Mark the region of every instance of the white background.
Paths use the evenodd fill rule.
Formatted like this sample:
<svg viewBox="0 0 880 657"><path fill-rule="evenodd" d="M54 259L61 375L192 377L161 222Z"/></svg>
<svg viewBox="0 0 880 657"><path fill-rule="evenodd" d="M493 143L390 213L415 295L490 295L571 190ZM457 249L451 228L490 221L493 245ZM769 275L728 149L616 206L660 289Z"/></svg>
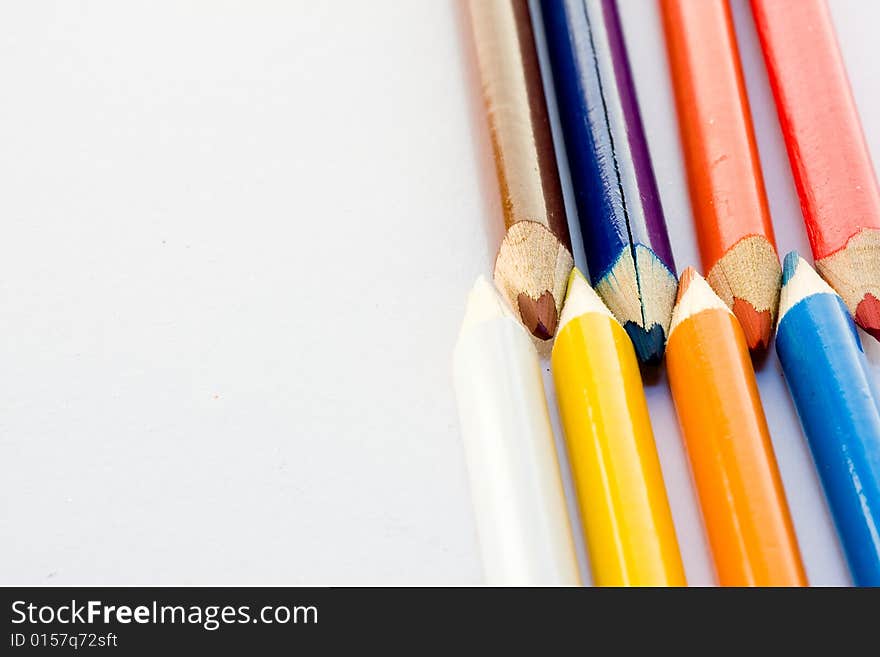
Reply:
<svg viewBox="0 0 880 657"><path fill-rule="evenodd" d="M54 2L21 0L0 6L0 584L478 584L481 572L451 383L450 358L467 291L476 275L490 272L501 224L458 6L440 0L361 2L214 1ZM677 265L698 264L659 17L653 0L622 0L622 15ZM759 372L761 390L810 580L818 585L849 581L816 477L774 354ZM748 6L735 0L736 21L780 251L809 250ZM689 580L698 585L714 581L668 391L662 378L646 389ZM880 3L835 0L831 7L874 160L880 157L880 106L875 31Z"/></svg>

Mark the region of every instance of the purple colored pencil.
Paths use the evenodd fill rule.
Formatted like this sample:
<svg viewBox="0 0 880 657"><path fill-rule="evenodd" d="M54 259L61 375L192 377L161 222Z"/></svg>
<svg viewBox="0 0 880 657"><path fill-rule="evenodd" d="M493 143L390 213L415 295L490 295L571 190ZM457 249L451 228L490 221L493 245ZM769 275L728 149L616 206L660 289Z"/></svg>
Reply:
<svg viewBox="0 0 880 657"><path fill-rule="evenodd" d="M664 216L637 99L623 35L616 0L601 0L619 99L622 107L637 190L641 202L632 208L627 206L631 234L634 242L650 247L660 260L674 273L675 267Z"/></svg>
<svg viewBox="0 0 880 657"><path fill-rule="evenodd" d="M654 363L662 358L677 287L674 262L641 118L615 0L542 0L541 7L563 132L591 282L632 339L639 360Z"/></svg>

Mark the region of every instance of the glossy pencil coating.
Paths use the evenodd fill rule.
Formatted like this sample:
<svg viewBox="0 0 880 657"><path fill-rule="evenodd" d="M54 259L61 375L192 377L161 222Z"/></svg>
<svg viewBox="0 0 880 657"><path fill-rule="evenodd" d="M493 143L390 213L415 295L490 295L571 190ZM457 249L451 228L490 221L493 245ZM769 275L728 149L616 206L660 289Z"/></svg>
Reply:
<svg viewBox="0 0 880 657"><path fill-rule="evenodd" d="M552 70L590 277L599 294L633 340L639 361L656 363L662 356L676 288L673 259L635 92L616 5L613 0L542 0L541 4Z"/></svg>
<svg viewBox="0 0 880 657"><path fill-rule="evenodd" d="M752 0L753 13L764 56L817 270L842 298L858 324L876 338L880 337L880 192L828 10L825 0Z"/></svg>
<svg viewBox="0 0 880 657"><path fill-rule="evenodd" d="M688 176L691 200L703 266L709 283L739 320L750 350L763 350L768 346L777 310L781 273L760 163L728 0L660 0Z"/></svg>
<svg viewBox="0 0 880 657"><path fill-rule="evenodd" d="M472 290L454 354L453 375L486 583L492 585L580 585L580 579L538 357L531 339L490 284L481 277Z"/></svg>
<svg viewBox="0 0 880 657"><path fill-rule="evenodd" d="M667 348L667 366L670 386L690 463L719 583L724 586L797 586L806 584L806 578L747 347L738 321L702 278L689 267L682 275Z"/></svg>
<svg viewBox="0 0 880 657"><path fill-rule="evenodd" d="M795 253L789 253L785 262L779 324L776 339L777 352L816 464L855 584L861 586L880 586L880 407L855 326L841 298Z"/></svg>
<svg viewBox="0 0 880 657"><path fill-rule="evenodd" d="M532 27L526 0L471 0L468 5L482 87L507 233L500 247L495 265L495 282L505 295L514 311L534 336L546 340L554 335L569 273L573 265L570 240Z"/></svg>
<svg viewBox="0 0 880 657"><path fill-rule="evenodd" d="M552 368L559 407L595 584L615 586L685 586L686 580L653 436L638 364L630 338L576 268L572 273L559 330L552 354Z"/></svg>

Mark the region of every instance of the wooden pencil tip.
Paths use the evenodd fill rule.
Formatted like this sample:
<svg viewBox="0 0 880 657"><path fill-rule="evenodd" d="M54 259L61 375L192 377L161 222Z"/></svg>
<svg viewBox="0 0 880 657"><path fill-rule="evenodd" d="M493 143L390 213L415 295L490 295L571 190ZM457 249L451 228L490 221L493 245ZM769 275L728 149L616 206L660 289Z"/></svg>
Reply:
<svg viewBox="0 0 880 657"><path fill-rule="evenodd" d="M783 266L782 279L782 286L779 304L779 322L796 305L801 301L816 294L838 295L819 275L795 250L786 255Z"/></svg>
<svg viewBox="0 0 880 657"><path fill-rule="evenodd" d="M670 327L668 334L670 338L680 323L701 312L709 310L719 310L734 315L730 309L713 290L705 279L700 276L693 267L688 267L681 275L676 303L673 309Z"/></svg>
<svg viewBox="0 0 880 657"><path fill-rule="evenodd" d="M662 259L650 248L642 244L635 244L621 249L613 266L598 279L595 290L631 338L638 359L641 363L654 364L662 360L678 283L676 275Z"/></svg>
<svg viewBox="0 0 880 657"><path fill-rule="evenodd" d="M880 340L880 264L880 229L862 228L851 236L844 247L833 253L815 261L815 268L821 276L841 297L858 325L864 329L874 337Z"/></svg>
<svg viewBox="0 0 880 657"><path fill-rule="evenodd" d="M517 299L519 311L522 321L528 330L537 338L541 340L549 340L555 334L558 318L554 296L548 291L546 291L536 300L524 293L520 293Z"/></svg>
<svg viewBox="0 0 880 657"><path fill-rule="evenodd" d="M479 276L476 280L469 294L461 327L461 333L468 331L471 327L503 317L514 319L512 312L508 309L507 305L493 285L487 281L485 277Z"/></svg>
<svg viewBox="0 0 880 657"><path fill-rule="evenodd" d="M771 310L757 311L753 305L739 298L734 298L732 311L739 321L743 330L747 345L750 351L763 351L768 348L773 325Z"/></svg>
<svg viewBox="0 0 880 657"><path fill-rule="evenodd" d="M880 300L871 293L866 293L858 305L856 310L855 317L856 323L860 326L875 339L880 340Z"/></svg>
<svg viewBox="0 0 880 657"><path fill-rule="evenodd" d="M565 300L557 326L557 333L563 330L566 325L573 320L587 313L601 313L617 322L613 315L579 269L575 266L570 275Z"/></svg>
<svg viewBox="0 0 880 657"><path fill-rule="evenodd" d="M765 350L769 345L778 308L781 280L784 276L775 246L768 238L762 235L751 235L741 239L728 249L707 272L706 280L718 296L733 312L740 324L749 350L753 352Z"/></svg>

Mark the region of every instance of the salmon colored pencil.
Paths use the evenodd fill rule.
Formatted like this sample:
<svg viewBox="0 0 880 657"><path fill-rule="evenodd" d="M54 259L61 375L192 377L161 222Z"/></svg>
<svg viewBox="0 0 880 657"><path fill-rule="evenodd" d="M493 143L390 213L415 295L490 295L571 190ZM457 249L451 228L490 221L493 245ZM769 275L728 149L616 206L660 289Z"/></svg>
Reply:
<svg viewBox="0 0 880 657"><path fill-rule="evenodd" d="M719 583L725 586L806 586L806 578L774 454L749 354L740 325L722 301L691 267L682 274L667 347L667 364L670 385L690 462Z"/></svg>
<svg viewBox="0 0 880 657"><path fill-rule="evenodd" d="M740 321L750 350L763 350L768 346L777 311L781 273L730 9L726 0L662 0L661 5L689 181L691 198L703 266L709 283Z"/></svg>
<svg viewBox="0 0 880 657"><path fill-rule="evenodd" d="M840 295L858 324L874 337L880 338L880 192L826 3L822 0L752 0L752 8L764 56L817 270Z"/></svg>

